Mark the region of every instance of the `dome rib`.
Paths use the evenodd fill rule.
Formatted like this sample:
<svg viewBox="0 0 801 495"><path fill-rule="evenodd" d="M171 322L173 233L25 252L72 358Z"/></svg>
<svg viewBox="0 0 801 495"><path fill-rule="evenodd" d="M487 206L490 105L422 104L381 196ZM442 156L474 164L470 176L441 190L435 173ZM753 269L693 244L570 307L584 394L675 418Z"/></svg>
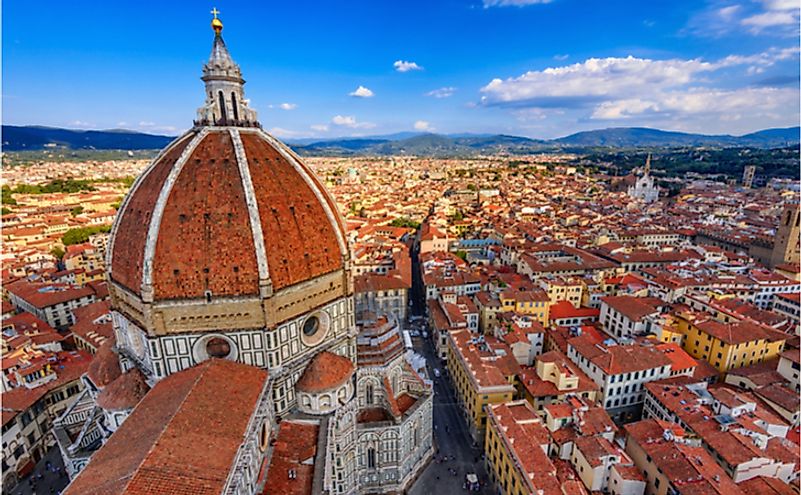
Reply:
<svg viewBox="0 0 801 495"><path fill-rule="evenodd" d="M207 126L186 135L168 147L137 182L121 209L112 244L129 248L110 254L111 279L144 301L207 299L209 291L213 297L270 297L274 291L346 269L349 256L346 236L334 202L313 172L275 138L258 129Z"/></svg>
<svg viewBox="0 0 801 495"><path fill-rule="evenodd" d="M338 212L335 203L332 208L333 201L311 171L303 165L301 160L290 150L282 143L269 134L260 130L259 134L269 142L295 169L297 173L301 175L307 184L312 190L320 203L323 207L327 217L333 228L336 234L341 254L344 258L348 258L348 247L347 240L343 226L338 216Z"/></svg>
<svg viewBox="0 0 801 495"><path fill-rule="evenodd" d="M152 260L152 280L155 299L202 299L209 291L214 298L259 295L259 274L249 212L246 203L246 196L231 134L226 129L208 133L196 146L172 185L164 206Z"/></svg>
<svg viewBox="0 0 801 495"><path fill-rule="evenodd" d="M259 273L259 284L260 288L271 284L269 270L269 266L265 249L264 238L260 218L260 214L247 158L240 134L238 129L229 129L234 147L239 171L242 182L249 215L249 221L253 237Z"/></svg>
<svg viewBox="0 0 801 495"><path fill-rule="evenodd" d="M291 161L271 142L265 138L263 133L240 131L247 157L259 210L271 280L274 290L311 279L343 268L343 261L336 224L326 220L325 203L309 182Z"/></svg>
<svg viewBox="0 0 801 495"><path fill-rule="evenodd" d="M146 301L153 301L153 279L152 275L154 254L165 207L173 186L188 159L195 150L200 142L208 135L208 128L202 128L200 132L194 136L188 146L184 149L179 158L173 165L161 188L155 203L152 217L148 226L142 271L142 286L141 290L142 298Z"/></svg>
<svg viewBox="0 0 801 495"><path fill-rule="evenodd" d="M111 231L106 263L109 277L130 291L139 294L142 287L142 271L144 262L146 237L141 231L142 227L150 224L157 194L173 166L191 141L190 137L195 135L195 131L189 131L164 148L134 183L121 205ZM124 247L125 255L115 256L117 243Z"/></svg>

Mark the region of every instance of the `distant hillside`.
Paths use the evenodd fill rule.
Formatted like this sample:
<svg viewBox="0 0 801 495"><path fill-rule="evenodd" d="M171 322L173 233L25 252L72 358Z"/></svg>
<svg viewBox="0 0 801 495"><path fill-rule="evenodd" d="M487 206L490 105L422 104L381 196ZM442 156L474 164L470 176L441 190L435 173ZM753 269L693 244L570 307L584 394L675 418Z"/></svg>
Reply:
<svg viewBox="0 0 801 495"><path fill-rule="evenodd" d="M124 150L159 149L165 147L175 137L148 134L123 130L75 130L47 127L2 125L2 146L4 151L40 150L52 147L62 147L71 149Z"/></svg>
<svg viewBox="0 0 801 495"><path fill-rule="evenodd" d="M309 155L341 154L386 155L443 156L469 156L481 154L504 153L527 153L548 148L548 143L523 137L499 135L475 135L449 136L434 134L420 134L406 139L388 140L363 139L359 140L334 140L293 146L299 153Z"/></svg>
<svg viewBox="0 0 801 495"><path fill-rule="evenodd" d="M741 136L721 135L706 135L675 132L646 128L612 128L581 132L553 140L554 143L573 146L638 147L656 146L665 147L688 146L733 147L758 147L765 148L786 146L790 144L799 142L799 126L789 128L769 129Z"/></svg>
<svg viewBox="0 0 801 495"><path fill-rule="evenodd" d="M799 126L785 129L769 129L741 136L692 134L645 128L614 128L582 132L552 140L540 140L508 135L456 134L447 135L406 132L377 136L320 140L306 139L291 141L292 147L300 154L316 156L327 155L349 156L360 155L470 156L499 153L523 154L551 150L583 151L587 148L699 147L728 148L750 147L755 148L770 148L785 147L799 142ZM74 150L127 150L160 149L167 145L174 137L147 134L123 130L90 131L31 126L26 127L2 125L2 142L4 151L34 151L58 147Z"/></svg>

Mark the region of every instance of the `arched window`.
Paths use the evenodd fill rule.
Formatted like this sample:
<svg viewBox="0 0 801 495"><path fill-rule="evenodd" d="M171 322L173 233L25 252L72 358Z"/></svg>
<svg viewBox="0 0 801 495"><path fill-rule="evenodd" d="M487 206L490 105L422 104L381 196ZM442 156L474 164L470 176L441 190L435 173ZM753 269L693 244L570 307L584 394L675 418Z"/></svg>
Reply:
<svg viewBox="0 0 801 495"><path fill-rule="evenodd" d="M374 448L370 447L367 451L367 467L370 468L375 468L376 466L376 453Z"/></svg>
<svg viewBox="0 0 801 495"><path fill-rule="evenodd" d="M238 111L235 93L231 91L231 97L233 116L235 121L238 121L239 119L238 115Z"/></svg>
<svg viewBox="0 0 801 495"><path fill-rule="evenodd" d="M269 430L268 423L266 420L262 425L259 436L259 449L263 452L267 449L269 440Z"/></svg>
<svg viewBox="0 0 801 495"><path fill-rule="evenodd" d="M374 402L374 394L373 385L372 383L368 383L366 387L366 389L365 396L366 396L365 400L367 405L372 405Z"/></svg>
<svg viewBox="0 0 801 495"><path fill-rule="evenodd" d="M227 116L224 99L223 92L219 90L218 95L219 102L221 113L221 120L224 124L227 120Z"/></svg>
<svg viewBox="0 0 801 495"><path fill-rule="evenodd" d="M419 432L417 423L414 423L412 427L413 431L412 436L413 434L412 442L413 448L417 448L419 441Z"/></svg>

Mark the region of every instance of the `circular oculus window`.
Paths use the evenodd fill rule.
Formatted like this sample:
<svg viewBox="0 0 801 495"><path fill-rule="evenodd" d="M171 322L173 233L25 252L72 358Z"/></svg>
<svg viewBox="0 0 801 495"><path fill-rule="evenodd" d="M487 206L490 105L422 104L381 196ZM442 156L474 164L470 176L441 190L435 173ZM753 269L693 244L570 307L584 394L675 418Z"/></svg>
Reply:
<svg viewBox="0 0 801 495"><path fill-rule="evenodd" d="M231 360L236 360L238 357L238 350L235 342L228 337L220 334L206 335L193 343L192 352L195 362L199 363L211 358L219 358Z"/></svg>
<svg viewBox="0 0 801 495"><path fill-rule="evenodd" d="M301 340L308 346L313 346L318 344L325 338L330 326L330 319L327 313L323 312L318 312L307 317L301 325Z"/></svg>

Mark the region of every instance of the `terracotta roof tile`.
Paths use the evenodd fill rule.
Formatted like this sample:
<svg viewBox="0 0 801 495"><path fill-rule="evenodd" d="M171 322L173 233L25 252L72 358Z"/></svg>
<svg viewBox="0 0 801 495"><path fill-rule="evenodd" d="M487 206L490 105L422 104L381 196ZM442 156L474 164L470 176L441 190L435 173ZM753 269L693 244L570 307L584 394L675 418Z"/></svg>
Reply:
<svg viewBox="0 0 801 495"><path fill-rule="evenodd" d="M94 384L99 387L103 387L117 379L121 374L118 356L112 350L113 341L106 341L98 350L89 366L88 375Z"/></svg>
<svg viewBox="0 0 801 495"><path fill-rule="evenodd" d="M267 371L227 360L211 359L189 369L173 374L157 383L103 447L95 453L87 466L66 489L65 494L97 495L170 493L175 494L219 494L222 490L249 423L267 380Z"/></svg>
<svg viewBox="0 0 801 495"><path fill-rule="evenodd" d="M150 388L146 382L145 378L141 371L137 368L132 368L120 376L104 388L98 396L96 402L102 408L108 410L122 410L131 409L143 399Z"/></svg>
<svg viewBox="0 0 801 495"><path fill-rule="evenodd" d="M228 130L212 130L200 141L187 158L165 202L152 262L154 299L202 298L208 289L214 295L257 295L259 291L259 273L250 216L233 141ZM338 238L347 239L336 204L312 171L297 158L297 167L278 150L293 154L281 144L274 145L261 135L253 132L242 132L241 137L259 214L269 275L275 290L343 268L344 261ZM195 133L190 132L148 170L120 213L114 244L126 248L112 251L111 278L136 293L141 291L145 244L157 199L182 152ZM329 221L325 208L333 212L333 221Z"/></svg>
<svg viewBox="0 0 801 495"><path fill-rule="evenodd" d="M342 260L334 226L328 221L324 208L312 189L290 163L269 143L253 134L243 133L242 138L247 157L261 220L269 269L273 285L276 289L297 283L336 270L342 266ZM324 189L316 183L330 209L336 214L337 208ZM311 173L312 180L316 182L315 174ZM338 225L344 237L344 228Z"/></svg>
<svg viewBox="0 0 801 495"><path fill-rule="evenodd" d="M315 466L313 462L316 456L318 436L320 429L318 424L302 421L287 420L281 423L270 463L268 468L266 481L262 495L312 495L313 479ZM290 470L294 471L295 477L290 479L289 474Z"/></svg>
<svg viewBox="0 0 801 495"><path fill-rule="evenodd" d="M216 296L237 296L258 293L258 272L252 233L242 183L230 134L226 131L210 133L198 144L177 178L165 206L153 260L153 277L154 295L155 299L202 298L206 289Z"/></svg>
<svg viewBox="0 0 801 495"><path fill-rule="evenodd" d="M112 244L122 247L123 254L114 257L111 261L111 278L135 293L139 293L141 289L146 232L142 231L143 227L150 224L157 197L170 171L193 136L195 132L190 132L174 141L177 145L149 167L135 192L131 195L125 208L121 210L117 221L116 234Z"/></svg>

